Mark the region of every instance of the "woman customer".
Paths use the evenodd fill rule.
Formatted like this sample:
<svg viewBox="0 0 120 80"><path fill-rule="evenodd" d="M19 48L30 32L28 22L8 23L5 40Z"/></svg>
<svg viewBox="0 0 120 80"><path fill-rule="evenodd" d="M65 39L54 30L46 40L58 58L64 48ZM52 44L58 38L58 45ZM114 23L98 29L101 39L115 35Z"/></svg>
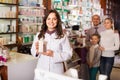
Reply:
<svg viewBox="0 0 120 80"><path fill-rule="evenodd" d="M37 57L38 56L39 58L37 66L38 70L39 68L44 70L47 71L54 72L60 74L64 73L64 69L63 62L71 58L72 56L72 49L70 45L69 41L67 37L64 33L62 29L61 20L59 15L57 11L55 10L50 10L45 16L43 20L43 24L42 24L40 32L38 33L37 34L33 42L31 50L32 55ZM45 47L44 46L40 44L40 41L46 42L46 50L44 50ZM39 51L39 49L42 49L43 47L43 51Z"/></svg>
<svg viewBox="0 0 120 80"><path fill-rule="evenodd" d="M112 69L112 68L114 61L115 52L114 51L119 49L120 42L119 41L119 34L115 32L114 31L113 20L110 18L106 18L104 21L104 25L106 29L106 30L100 33L101 37L100 44L101 47L99 48L102 50L102 54L100 62L100 74L107 75L108 79L106 80L110 80L110 76Z"/></svg>

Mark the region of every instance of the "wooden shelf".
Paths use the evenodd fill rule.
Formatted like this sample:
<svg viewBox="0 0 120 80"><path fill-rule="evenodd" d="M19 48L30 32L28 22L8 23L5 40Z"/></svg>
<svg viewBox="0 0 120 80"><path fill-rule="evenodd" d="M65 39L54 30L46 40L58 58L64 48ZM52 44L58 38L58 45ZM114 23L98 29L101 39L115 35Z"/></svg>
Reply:
<svg viewBox="0 0 120 80"><path fill-rule="evenodd" d="M28 42L30 43L22 43L23 46L31 46L32 44L32 42Z"/></svg>
<svg viewBox="0 0 120 80"><path fill-rule="evenodd" d="M21 34L25 34L23 35L28 34L37 34L33 32L20 32L20 31L17 33Z"/></svg>
<svg viewBox="0 0 120 80"><path fill-rule="evenodd" d="M3 45L9 48L12 47L16 47L18 45L15 43L13 44L9 44Z"/></svg>
<svg viewBox="0 0 120 80"><path fill-rule="evenodd" d="M35 6L30 7L30 6L19 5L19 8L31 9L45 9L45 7L41 7Z"/></svg>
<svg viewBox="0 0 120 80"><path fill-rule="evenodd" d="M6 25L1 27L2 28L6 27L5 28L4 31L0 33L0 35L4 41L5 39L6 41L1 43L6 45L3 45L7 47L10 49L10 50L15 47L17 47L17 42L16 44L18 33L18 0L16 0L16 3L12 2L14 3L8 3L0 2L0 7L2 10L0 13L0 14L4 14L0 16L1 23L4 25ZM7 32L6 33L7 25L10 25L10 29L13 29L10 31L15 31L13 32ZM9 38L10 40L11 41L7 41L7 39L5 38ZM3 10L6 9L8 10Z"/></svg>
<svg viewBox="0 0 120 80"><path fill-rule="evenodd" d="M19 18L0 18L1 19L5 19L8 20L6 19L11 20L14 19L12 20L16 19L15 20Z"/></svg>
<svg viewBox="0 0 120 80"><path fill-rule="evenodd" d="M0 2L0 4L6 5L15 6L19 4L11 3L6 3Z"/></svg>
<svg viewBox="0 0 120 80"><path fill-rule="evenodd" d="M42 25L42 23L35 23L31 22L33 23L27 22L25 23L23 22L18 25Z"/></svg>
<svg viewBox="0 0 120 80"><path fill-rule="evenodd" d="M38 18L42 18L44 16L39 16L29 15L19 14L19 18L29 17L36 18L34 17Z"/></svg>
<svg viewBox="0 0 120 80"><path fill-rule="evenodd" d="M1 34L17 34L17 32L5 32L7 33L4 32L2 33L0 33Z"/></svg>

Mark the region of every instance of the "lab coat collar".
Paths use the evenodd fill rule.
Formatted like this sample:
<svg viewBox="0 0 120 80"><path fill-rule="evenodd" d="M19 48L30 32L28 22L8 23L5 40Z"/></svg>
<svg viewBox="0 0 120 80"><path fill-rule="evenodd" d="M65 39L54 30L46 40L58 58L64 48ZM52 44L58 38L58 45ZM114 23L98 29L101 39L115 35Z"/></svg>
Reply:
<svg viewBox="0 0 120 80"><path fill-rule="evenodd" d="M51 31L47 30L46 33L50 34L50 35L56 32L56 30Z"/></svg>

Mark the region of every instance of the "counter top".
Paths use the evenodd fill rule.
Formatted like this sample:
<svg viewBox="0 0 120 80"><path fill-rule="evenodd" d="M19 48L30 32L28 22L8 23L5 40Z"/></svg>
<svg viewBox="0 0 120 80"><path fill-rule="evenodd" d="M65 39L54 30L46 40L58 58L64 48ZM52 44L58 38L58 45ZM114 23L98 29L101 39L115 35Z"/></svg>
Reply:
<svg viewBox="0 0 120 80"><path fill-rule="evenodd" d="M38 58L31 56L33 55L19 53L17 52L12 52L14 51L10 52L10 58L7 62L6 65L13 64L17 63L24 62L36 59Z"/></svg>
<svg viewBox="0 0 120 80"><path fill-rule="evenodd" d="M36 67L38 59L38 58L31 56L33 55L26 54L15 52L11 51L13 52L10 52L10 60L9 58L5 65L7 66L8 80L34 80L34 71Z"/></svg>

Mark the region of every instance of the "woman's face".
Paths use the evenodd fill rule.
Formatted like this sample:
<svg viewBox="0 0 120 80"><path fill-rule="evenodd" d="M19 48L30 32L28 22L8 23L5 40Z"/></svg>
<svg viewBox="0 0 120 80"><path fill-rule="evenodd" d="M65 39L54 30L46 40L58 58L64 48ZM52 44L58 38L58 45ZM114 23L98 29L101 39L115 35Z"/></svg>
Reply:
<svg viewBox="0 0 120 80"><path fill-rule="evenodd" d="M58 21L56 16L55 13L50 13L47 18L46 21L46 25L48 26L48 30L51 31L55 30L55 29L57 25L57 21Z"/></svg>
<svg viewBox="0 0 120 80"><path fill-rule="evenodd" d="M104 25L106 29L111 29L113 24L112 23L110 20L106 19L104 22Z"/></svg>

